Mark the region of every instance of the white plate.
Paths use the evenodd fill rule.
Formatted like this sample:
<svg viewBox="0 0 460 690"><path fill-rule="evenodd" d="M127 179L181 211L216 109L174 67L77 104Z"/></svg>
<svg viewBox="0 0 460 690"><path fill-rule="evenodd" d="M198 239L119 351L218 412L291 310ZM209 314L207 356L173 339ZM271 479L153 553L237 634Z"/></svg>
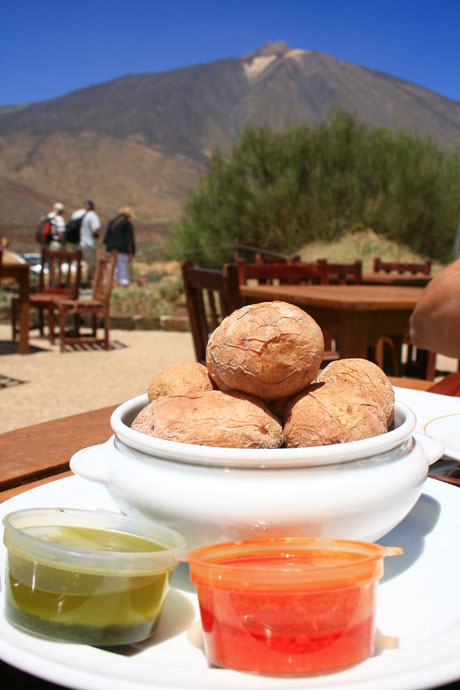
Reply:
<svg viewBox="0 0 460 690"><path fill-rule="evenodd" d="M438 439L445 446L444 455L455 460L460 460L460 413L438 416L425 424L424 431L426 434Z"/></svg>
<svg viewBox="0 0 460 690"><path fill-rule="evenodd" d="M9 625L0 613L0 656L4 661L36 676L80 690L235 690L362 690L421 690L460 679L460 597L455 593L453 584L460 570L460 491L455 487L429 478L417 504L405 520L381 540L382 544L403 547L405 555L385 560L385 575L378 589L376 654L364 662L346 671L317 677L290 678L266 677L208 667L201 646L201 630L195 595L188 579L186 566L182 564L175 572L172 589L156 636L150 641L116 652L75 644L47 641L22 632ZM116 509L104 487L86 481L78 477L69 477L31 490L0 505L0 517L12 510L25 507L53 506ZM5 550L2 546L1 557L4 562Z"/></svg>

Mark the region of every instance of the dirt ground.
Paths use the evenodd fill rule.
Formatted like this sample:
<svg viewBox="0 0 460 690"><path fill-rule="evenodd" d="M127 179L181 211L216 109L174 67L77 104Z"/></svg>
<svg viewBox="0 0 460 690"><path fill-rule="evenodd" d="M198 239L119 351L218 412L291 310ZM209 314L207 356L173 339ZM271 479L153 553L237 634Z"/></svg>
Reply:
<svg viewBox="0 0 460 690"><path fill-rule="evenodd" d="M61 353L58 345L52 347L47 338L34 337L37 331L31 332L31 355L17 355L17 346L11 342L11 326L0 324L0 433L65 416L123 402L145 392L153 375L167 364L195 359L192 340L190 333L158 331L137 331L111 330L112 349L108 351L102 349L72 350Z"/></svg>

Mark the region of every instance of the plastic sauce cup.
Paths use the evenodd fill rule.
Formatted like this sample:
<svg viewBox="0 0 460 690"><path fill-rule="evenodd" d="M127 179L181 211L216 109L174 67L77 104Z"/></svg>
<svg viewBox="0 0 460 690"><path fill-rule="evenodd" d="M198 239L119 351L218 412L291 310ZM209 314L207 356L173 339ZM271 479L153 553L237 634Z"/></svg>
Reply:
<svg viewBox="0 0 460 690"><path fill-rule="evenodd" d="M4 517L4 541L8 553L5 583L5 614L8 621L20 629L45 637L103 646L133 643L149 637L156 630L166 598L172 573L179 563L175 556L186 547L185 538L169 528L145 522L138 522L110 512L54 508L16 510Z"/></svg>
<svg viewBox="0 0 460 690"><path fill-rule="evenodd" d="M209 662L216 666L259 673L293 675L322 674L346 668L364 660L373 653L374 627L377 584L383 573L383 557L402 554L402 549L385 547L372 543L345 540L306 538L274 538L270 539L221 543L192 550L182 557L189 563L191 580L196 585L203 627L205 652Z"/></svg>

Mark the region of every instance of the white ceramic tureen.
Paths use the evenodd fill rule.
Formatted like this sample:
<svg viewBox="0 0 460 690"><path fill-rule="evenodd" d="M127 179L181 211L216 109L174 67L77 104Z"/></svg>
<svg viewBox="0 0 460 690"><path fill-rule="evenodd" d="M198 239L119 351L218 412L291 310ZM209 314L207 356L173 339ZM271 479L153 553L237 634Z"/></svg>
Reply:
<svg viewBox="0 0 460 690"><path fill-rule="evenodd" d="M443 448L440 442L426 435L414 432L416 422L414 414L407 406L396 402L394 429L379 436L354 442L318 447L267 449L232 449L185 444L157 439L133 430L129 426L137 414L148 402L147 395L130 399L112 413L111 424L114 434L106 443L81 450L72 457L70 465L74 473L87 479L105 484L121 511L133 517L143 517L166 525L182 533L191 547L227 540L280 536L296 536L331 537L374 541L389 531L405 517L419 498L430 464L442 456Z"/></svg>

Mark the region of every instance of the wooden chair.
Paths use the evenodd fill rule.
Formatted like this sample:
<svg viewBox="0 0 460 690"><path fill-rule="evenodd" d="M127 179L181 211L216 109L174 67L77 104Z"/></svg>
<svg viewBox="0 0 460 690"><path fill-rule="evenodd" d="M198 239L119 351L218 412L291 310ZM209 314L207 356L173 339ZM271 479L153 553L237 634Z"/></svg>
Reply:
<svg viewBox="0 0 460 690"><path fill-rule="evenodd" d="M238 240L234 240L233 245L233 262L236 262L236 258L240 258L240 250L244 251L246 256L249 254L254 256L255 263L268 263L272 262L279 263L292 263L301 260L300 255L290 255L240 243Z"/></svg>
<svg viewBox="0 0 460 690"><path fill-rule="evenodd" d="M420 274L427 275L431 275L431 260L428 260L423 263L397 262L382 262L380 258L377 256L374 260L373 268L374 272L380 272L380 271L388 273L396 272L400 274L409 273L413 275Z"/></svg>
<svg viewBox="0 0 460 690"><path fill-rule="evenodd" d="M337 285L362 285L362 260L357 260L352 263L336 263L330 262L324 259L317 260L323 267L326 273L326 279L328 284ZM400 364L393 340L388 337L382 337L372 344L369 354L369 358L374 359L380 368L385 371L391 370L394 376L399 376L400 372Z"/></svg>
<svg viewBox="0 0 460 690"><path fill-rule="evenodd" d="M273 256L268 255L261 252L255 253L254 262L257 264L278 263L291 264L296 263L301 261L300 255L294 255L285 257Z"/></svg>
<svg viewBox="0 0 460 690"><path fill-rule="evenodd" d="M117 251L107 252L100 250L97 256L93 289L91 298L61 299L56 303L59 311L60 343L60 351L64 353L66 344L79 344L83 343L102 344L107 351L110 347L109 337L110 329L110 299L112 290L114 273L117 256ZM92 315L92 334L80 333L80 320L82 315ZM76 323L74 332L67 333L65 327L67 314L74 314ZM98 319L102 314L103 322L104 338L97 338Z"/></svg>
<svg viewBox="0 0 460 690"><path fill-rule="evenodd" d="M248 263L244 258L238 258L236 262L238 273L239 284L247 284L248 280L256 280L260 284L327 284L327 272L324 266L319 262L297 262L289 263L285 262L253 263Z"/></svg>
<svg viewBox="0 0 460 690"><path fill-rule="evenodd" d="M329 284L342 285L362 285L362 260L357 260L352 263L332 263L320 258L319 262L324 266L327 273L327 279ZM400 364L393 340L388 337L383 337L371 344L369 355L369 359L375 359L375 361L381 369L388 372L390 370L393 375L399 376L400 372Z"/></svg>
<svg viewBox="0 0 460 690"><path fill-rule="evenodd" d="M401 359L401 352L395 352L399 348L399 341L395 343L389 336L385 340L385 345L394 350L393 357L398 360L397 368L404 371L406 375L414 374L430 380L434 379L436 372L435 368L436 358L436 354L418 349L415 351L408 333L403 338L403 342L407 347L407 361L404 365ZM422 263L398 262L383 262L379 257L375 257L373 266L375 272L379 272L418 275L416 274L431 275L431 260L427 260ZM383 357L382 342L377 344L376 359Z"/></svg>
<svg viewBox="0 0 460 690"><path fill-rule="evenodd" d="M194 266L192 260L186 260L181 263L184 287L189 315L194 346L197 361L205 363L206 359L206 348L209 335L220 323L223 319L235 310L243 306L238 280L238 271L235 264L225 264L222 270L208 269Z"/></svg>
<svg viewBox="0 0 460 690"><path fill-rule="evenodd" d="M50 343L54 343L55 334L54 321L54 312L57 300L62 298L71 299L78 298L81 280L81 268L82 254L81 250L71 251L51 251L43 248L41 255L41 267L37 291L29 295L30 306L39 310L39 324L40 334L43 335L43 314L46 310L48 317ZM12 297L11 306L12 338L16 339L18 328L16 314L19 304L19 297Z"/></svg>
<svg viewBox="0 0 460 690"><path fill-rule="evenodd" d="M323 268L327 277L327 284L335 284L339 285L354 284L362 284L362 261L358 260L353 263L332 263L324 259L319 259L318 262Z"/></svg>

